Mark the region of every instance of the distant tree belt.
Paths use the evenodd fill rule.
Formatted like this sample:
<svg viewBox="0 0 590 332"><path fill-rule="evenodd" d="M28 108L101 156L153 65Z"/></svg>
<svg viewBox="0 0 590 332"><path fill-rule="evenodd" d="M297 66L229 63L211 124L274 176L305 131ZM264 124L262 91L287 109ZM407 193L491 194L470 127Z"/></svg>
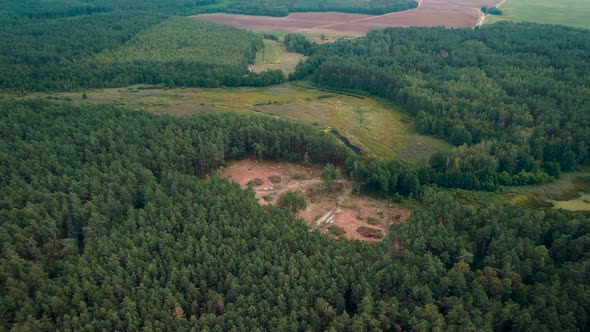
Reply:
<svg viewBox="0 0 590 332"><path fill-rule="evenodd" d="M140 83L153 84L165 84L169 86L197 86L210 87L246 85L251 86L262 86L281 83L285 80L283 73L277 70L257 74L249 71L247 66L254 61L257 49L263 46L261 37L247 31L188 18L172 18L165 21L163 16L154 16L128 12L114 12L57 20L40 20L22 24L16 24L0 32L0 41L5 46L0 51L0 69L4 74L0 79L0 88L16 90L68 90L86 88L114 87Z"/></svg>
<svg viewBox="0 0 590 332"><path fill-rule="evenodd" d="M457 146L466 145L448 154L437 154L430 161L431 168L447 175L437 181L449 183L463 180L486 188L490 184L532 184L546 181L559 176L560 172L573 170L576 166L590 164L590 61L590 35L586 30L557 26L504 22L476 29L412 28L389 28L382 31L373 31L365 38L312 47L312 56L304 63L300 64L291 79L311 78L316 84L334 89L364 91L387 98L401 105L416 117L416 127L419 132L443 138Z"/></svg>
<svg viewBox="0 0 590 332"><path fill-rule="evenodd" d="M494 7L482 6L481 9L482 13L486 14L495 15L502 15L502 10L498 9L500 8Z"/></svg>
<svg viewBox="0 0 590 332"><path fill-rule="evenodd" d="M315 163L340 163L345 154L332 137L309 127L267 117L248 117L231 114L208 114L179 118L118 109L108 106L81 107L38 100L18 101L0 100L0 329L17 331L120 330L322 331L411 330L422 331L511 331L515 330L564 331L584 330L589 324L590 219L583 215L550 210L530 212L513 205L462 206L450 193L426 189L410 221L393 225L389 236L380 245L333 239L310 229L284 208L259 205L252 192L215 176L205 182L199 179L225 161L249 154L264 158L297 161L309 156Z"/></svg>
<svg viewBox="0 0 590 332"><path fill-rule="evenodd" d="M231 0L224 6L212 6L213 11L222 11L230 13L275 16L286 16L291 12L325 12L330 11L362 14L379 15L416 8L419 4L413 0L371 0L367 1L357 0L325 0L321 1L311 0L253 0L249 1ZM206 6L203 10L207 10Z"/></svg>
<svg viewBox="0 0 590 332"><path fill-rule="evenodd" d="M107 11L139 11L169 15L192 15L201 13L222 12L241 14L276 16L286 16L291 12L304 12L308 11L317 12L331 11L377 15L416 8L419 4L414 0L263 0L229 0L225 1L217 0L198 0L194 1L178 0L95 0L91 2L80 0L65 1L61 0L52 0L40 2L36 0L4 0L0 5L0 9L22 16L35 19L51 19L92 14Z"/></svg>

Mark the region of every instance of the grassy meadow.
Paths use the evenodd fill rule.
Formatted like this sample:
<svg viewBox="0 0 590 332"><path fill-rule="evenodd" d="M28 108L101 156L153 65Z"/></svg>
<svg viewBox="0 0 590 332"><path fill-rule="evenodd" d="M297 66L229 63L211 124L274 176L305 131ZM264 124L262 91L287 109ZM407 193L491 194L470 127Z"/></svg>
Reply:
<svg viewBox="0 0 590 332"><path fill-rule="evenodd" d="M224 88L212 89L194 88L170 89L135 86L127 88L95 90L85 91L86 99L82 98L82 92L42 95L51 98L66 98L82 103L111 103L125 108L138 109L161 114L184 116L202 112L236 112L246 114L264 114L304 122L315 126L320 130L336 129L353 144L367 153L382 157L396 157L406 162L413 162L426 157L439 150L449 150L452 146L440 140L419 134L415 131L412 118L399 110L396 106L375 98L347 96L289 84L263 88Z"/></svg>
<svg viewBox="0 0 590 332"><path fill-rule="evenodd" d="M505 0L499 7L504 13L500 16L496 16L490 15L486 17L485 23L490 24L501 20L522 21L550 24L559 24L581 28L585 28L590 29L590 0Z"/></svg>
<svg viewBox="0 0 590 332"><path fill-rule="evenodd" d="M559 208L572 211L590 210L589 196L590 190L590 167L584 167L574 172L563 173L559 179L551 183L535 186L530 186L508 187L506 192L503 196L508 199L514 204L533 208L538 207L550 207Z"/></svg>
<svg viewBox="0 0 590 332"><path fill-rule="evenodd" d="M268 70L281 70L286 75L295 71L296 66L300 61L304 61L307 57L298 53L288 52L282 41L276 41L263 39L264 47L257 51L254 63L248 67L254 72L259 73Z"/></svg>
<svg viewBox="0 0 590 332"><path fill-rule="evenodd" d="M271 40L264 39L263 41L264 45L263 56L263 60L264 64L280 64L281 62L281 57L279 53L278 45L275 41Z"/></svg>

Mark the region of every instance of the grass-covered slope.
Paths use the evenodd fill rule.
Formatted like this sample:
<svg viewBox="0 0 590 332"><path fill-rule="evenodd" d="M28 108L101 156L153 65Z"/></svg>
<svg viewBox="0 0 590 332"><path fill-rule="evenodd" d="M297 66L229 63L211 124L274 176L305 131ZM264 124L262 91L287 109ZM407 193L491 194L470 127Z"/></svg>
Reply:
<svg viewBox="0 0 590 332"><path fill-rule="evenodd" d="M55 98L68 98L84 104L108 103L131 109L140 109L158 114L162 113L179 116L192 115L205 112L233 112L241 114L264 114L307 123L314 126L318 130L336 130L366 154L386 158L394 157L410 163L426 159L436 152L449 151L452 146L439 139L416 133L410 117L394 105L372 97L359 97L323 91L288 83L283 85L260 88L180 88L176 89L138 86L124 89L116 88L63 93L37 94L36 96ZM82 98L83 92L87 98Z"/></svg>
<svg viewBox="0 0 590 332"><path fill-rule="evenodd" d="M466 145L449 156L441 155L430 163L433 168L446 172L447 177L439 182L444 185L475 177L480 183L531 184L548 177L530 176L524 173L541 171L557 178L561 171L571 171L579 164L590 164L590 61L590 34L584 29L526 23L505 22L474 29L412 28L391 28L370 33L367 38L338 42L318 48L305 64L300 65L293 78L310 77L318 84L332 88L361 90L393 100L415 115L417 131L443 138L457 146Z"/></svg>

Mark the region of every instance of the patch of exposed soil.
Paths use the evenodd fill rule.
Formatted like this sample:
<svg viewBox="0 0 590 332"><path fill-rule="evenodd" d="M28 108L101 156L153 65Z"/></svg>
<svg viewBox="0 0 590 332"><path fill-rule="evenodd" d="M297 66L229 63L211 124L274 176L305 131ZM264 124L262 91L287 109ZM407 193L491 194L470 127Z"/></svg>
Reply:
<svg viewBox="0 0 590 332"><path fill-rule="evenodd" d="M351 183L347 181L340 181L340 191L336 194L330 193L324 186L320 178L322 168L318 166L306 166L289 163L279 163L246 159L231 164L221 170L221 176L233 180L245 188L250 185L254 191L257 199L261 205L274 204L280 195L288 190L304 192L307 202L307 208L300 212L298 216L307 222L311 228L318 228L323 232L334 233L334 228L341 229L342 236L346 238L374 242L380 241L387 233L390 225L407 220L411 215L411 211L389 203L385 201L364 196L351 194ZM382 234L381 237L374 234Z"/></svg>
<svg viewBox="0 0 590 332"><path fill-rule="evenodd" d="M335 225L341 228L346 232L344 236L347 238L374 242L382 240L379 238L368 236L366 232L363 236L363 228L373 229L382 233L384 237L388 232L390 226L395 223L406 221L411 215L411 211L389 203L385 201L363 196L355 195L351 195L333 211L332 215L325 222L319 226L323 231L327 230L329 226Z"/></svg>

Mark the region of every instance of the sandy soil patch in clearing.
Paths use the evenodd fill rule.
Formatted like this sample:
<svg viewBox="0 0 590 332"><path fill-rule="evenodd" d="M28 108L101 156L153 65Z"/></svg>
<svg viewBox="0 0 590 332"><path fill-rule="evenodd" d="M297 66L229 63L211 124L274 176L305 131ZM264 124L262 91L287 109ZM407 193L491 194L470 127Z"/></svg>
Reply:
<svg viewBox="0 0 590 332"><path fill-rule="evenodd" d="M260 205L274 204L280 195L289 190L303 192L306 196L307 208L299 213L299 217L306 221L312 229L319 228L322 232L334 234L330 227L339 229L344 238L373 242L377 242L386 236L390 225L407 220L411 215L411 211L389 203L385 201L350 193L351 183L347 181L341 181L342 191L337 195L330 195L325 190L320 179L322 168L318 166L306 166L288 163L279 163L246 159L230 164L221 171L221 176L233 180L245 188L250 184L255 193ZM359 227L367 227L382 236L372 237L363 236L359 231ZM275 184L271 181L271 177L280 177L281 181ZM305 176L305 179L293 179L296 174Z"/></svg>
<svg viewBox="0 0 590 332"><path fill-rule="evenodd" d="M260 179L260 184L252 186L258 200L261 205L265 205L269 203L263 197L270 196L274 199L270 202L274 203L280 194L289 190L305 192L306 188L312 185L320 182L319 177L322 169L317 166L312 166L306 167L301 165L289 163L277 163L266 161L258 161L251 158L232 163L221 171L221 176L234 181L244 188L248 187L248 183L256 179ZM281 177L281 182L275 184L269 179L274 176ZM304 174L305 180L297 180L292 177L297 174Z"/></svg>
<svg viewBox="0 0 590 332"><path fill-rule="evenodd" d="M345 231L344 237L352 239L374 242L381 241L382 238L372 238L364 236L358 232L360 227L364 227L378 230L384 237L388 232L390 226L395 223L406 221L411 215L411 211L394 205L389 204L385 201L363 196L352 195L342 203L339 207L335 209L333 216L335 217L332 223L326 223L319 226L323 231L327 231L331 225L336 225Z"/></svg>

